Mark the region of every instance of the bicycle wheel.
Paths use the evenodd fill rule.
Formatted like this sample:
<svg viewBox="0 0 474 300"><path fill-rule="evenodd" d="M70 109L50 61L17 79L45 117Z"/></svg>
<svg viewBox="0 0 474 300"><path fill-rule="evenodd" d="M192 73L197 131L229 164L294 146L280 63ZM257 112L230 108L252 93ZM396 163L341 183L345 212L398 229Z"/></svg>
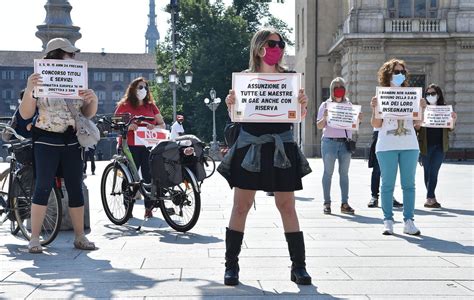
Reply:
<svg viewBox="0 0 474 300"><path fill-rule="evenodd" d="M10 222L10 230L11 234L16 235L20 230L17 224L16 225L16 220L15 216L13 212L10 208L8 196L8 192L10 175L10 168L8 168L1 173L0 174L0 224L3 224L8 219Z"/></svg>
<svg viewBox="0 0 474 300"><path fill-rule="evenodd" d="M132 194L130 184L122 168L114 163L110 163L104 170L101 181L101 196L104 209L107 216L111 222L117 225L122 225L128 221L131 217L134 204L134 200Z"/></svg>
<svg viewBox="0 0 474 300"><path fill-rule="evenodd" d="M195 176L186 167L184 174L184 179L182 183L173 187L164 189L165 193L160 204L160 208L164 218L168 225L174 229L181 232L186 232L193 228L199 218L201 205L200 193L199 193L194 181L190 179Z"/></svg>
<svg viewBox="0 0 474 300"><path fill-rule="evenodd" d="M15 215L17 223L23 235L27 240L31 240L31 206L34 189L34 181L33 168L30 166L21 168L16 175L13 183L14 187L13 192L12 205ZM55 239L60 229L62 218L62 204L59 190L55 187L53 187L49 196L46 208L46 212L40 232L40 241L41 245L47 245Z"/></svg>
<svg viewBox="0 0 474 300"><path fill-rule="evenodd" d="M214 159L210 156L206 154L203 157L203 162L206 175L205 179L210 177L214 174L216 167L216 165Z"/></svg>

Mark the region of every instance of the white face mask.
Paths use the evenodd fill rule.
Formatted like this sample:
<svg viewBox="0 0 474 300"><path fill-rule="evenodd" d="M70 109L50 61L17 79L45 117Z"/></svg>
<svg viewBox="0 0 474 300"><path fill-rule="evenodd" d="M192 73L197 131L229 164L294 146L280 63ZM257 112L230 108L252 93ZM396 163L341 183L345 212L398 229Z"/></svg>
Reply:
<svg viewBox="0 0 474 300"><path fill-rule="evenodd" d="M426 99L431 105L435 105L436 104L438 99L438 95L433 96L431 95L430 95L426 97Z"/></svg>
<svg viewBox="0 0 474 300"><path fill-rule="evenodd" d="M138 99L141 100L142 100L146 97L147 93L146 89L138 89L136 94Z"/></svg>

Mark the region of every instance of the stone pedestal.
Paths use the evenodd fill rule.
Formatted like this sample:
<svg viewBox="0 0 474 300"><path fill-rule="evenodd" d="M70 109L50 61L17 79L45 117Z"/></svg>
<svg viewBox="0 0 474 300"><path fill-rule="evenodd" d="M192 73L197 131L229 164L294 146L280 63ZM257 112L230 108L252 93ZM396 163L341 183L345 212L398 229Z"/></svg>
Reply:
<svg viewBox="0 0 474 300"><path fill-rule="evenodd" d="M73 230L71 219L69 213L68 202L69 204L69 199L64 182L62 179L62 192L64 196L62 199L62 218L61 229L62 231ZM84 228L89 230L90 226L90 221L88 189L84 182L82 188L84 196Z"/></svg>

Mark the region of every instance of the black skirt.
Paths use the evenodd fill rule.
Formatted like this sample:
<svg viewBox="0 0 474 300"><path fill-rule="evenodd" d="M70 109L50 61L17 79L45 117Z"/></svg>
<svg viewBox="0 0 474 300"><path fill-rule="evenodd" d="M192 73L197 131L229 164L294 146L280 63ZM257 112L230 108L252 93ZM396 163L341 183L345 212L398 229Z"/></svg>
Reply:
<svg viewBox="0 0 474 300"><path fill-rule="evenodd" d="M263 144L261 148L261 168L260 172L250 172L242 168L241 164L250 146L239 149L237 149L231 163L231 177L229 183L230 187L236 187L249 190L261 190L269 192L290 192L302 189L302 182L299 170L298 155L298 151L297 146L294 142L290 143L284 143L285 152L291 163L291 167L284 169L278 168L273 166L274 148L274 142Z"/></svg>

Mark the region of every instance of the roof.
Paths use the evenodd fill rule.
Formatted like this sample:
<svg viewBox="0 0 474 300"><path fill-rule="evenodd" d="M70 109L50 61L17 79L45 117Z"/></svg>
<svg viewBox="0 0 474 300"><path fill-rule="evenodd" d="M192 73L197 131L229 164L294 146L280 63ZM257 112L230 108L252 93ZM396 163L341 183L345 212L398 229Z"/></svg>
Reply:
<svg viewBox="0 0 474 300"><path fill-rule="evenodd" d="M96 53L78 52L75 59L89 62L88 63L88 68L107 69L156 69L156 60L154 54L142 54L120 53ZM33 60L42 58L44 56L44 52L30 51L0 51L0 66L5 67L33 67Z"/></svg>

